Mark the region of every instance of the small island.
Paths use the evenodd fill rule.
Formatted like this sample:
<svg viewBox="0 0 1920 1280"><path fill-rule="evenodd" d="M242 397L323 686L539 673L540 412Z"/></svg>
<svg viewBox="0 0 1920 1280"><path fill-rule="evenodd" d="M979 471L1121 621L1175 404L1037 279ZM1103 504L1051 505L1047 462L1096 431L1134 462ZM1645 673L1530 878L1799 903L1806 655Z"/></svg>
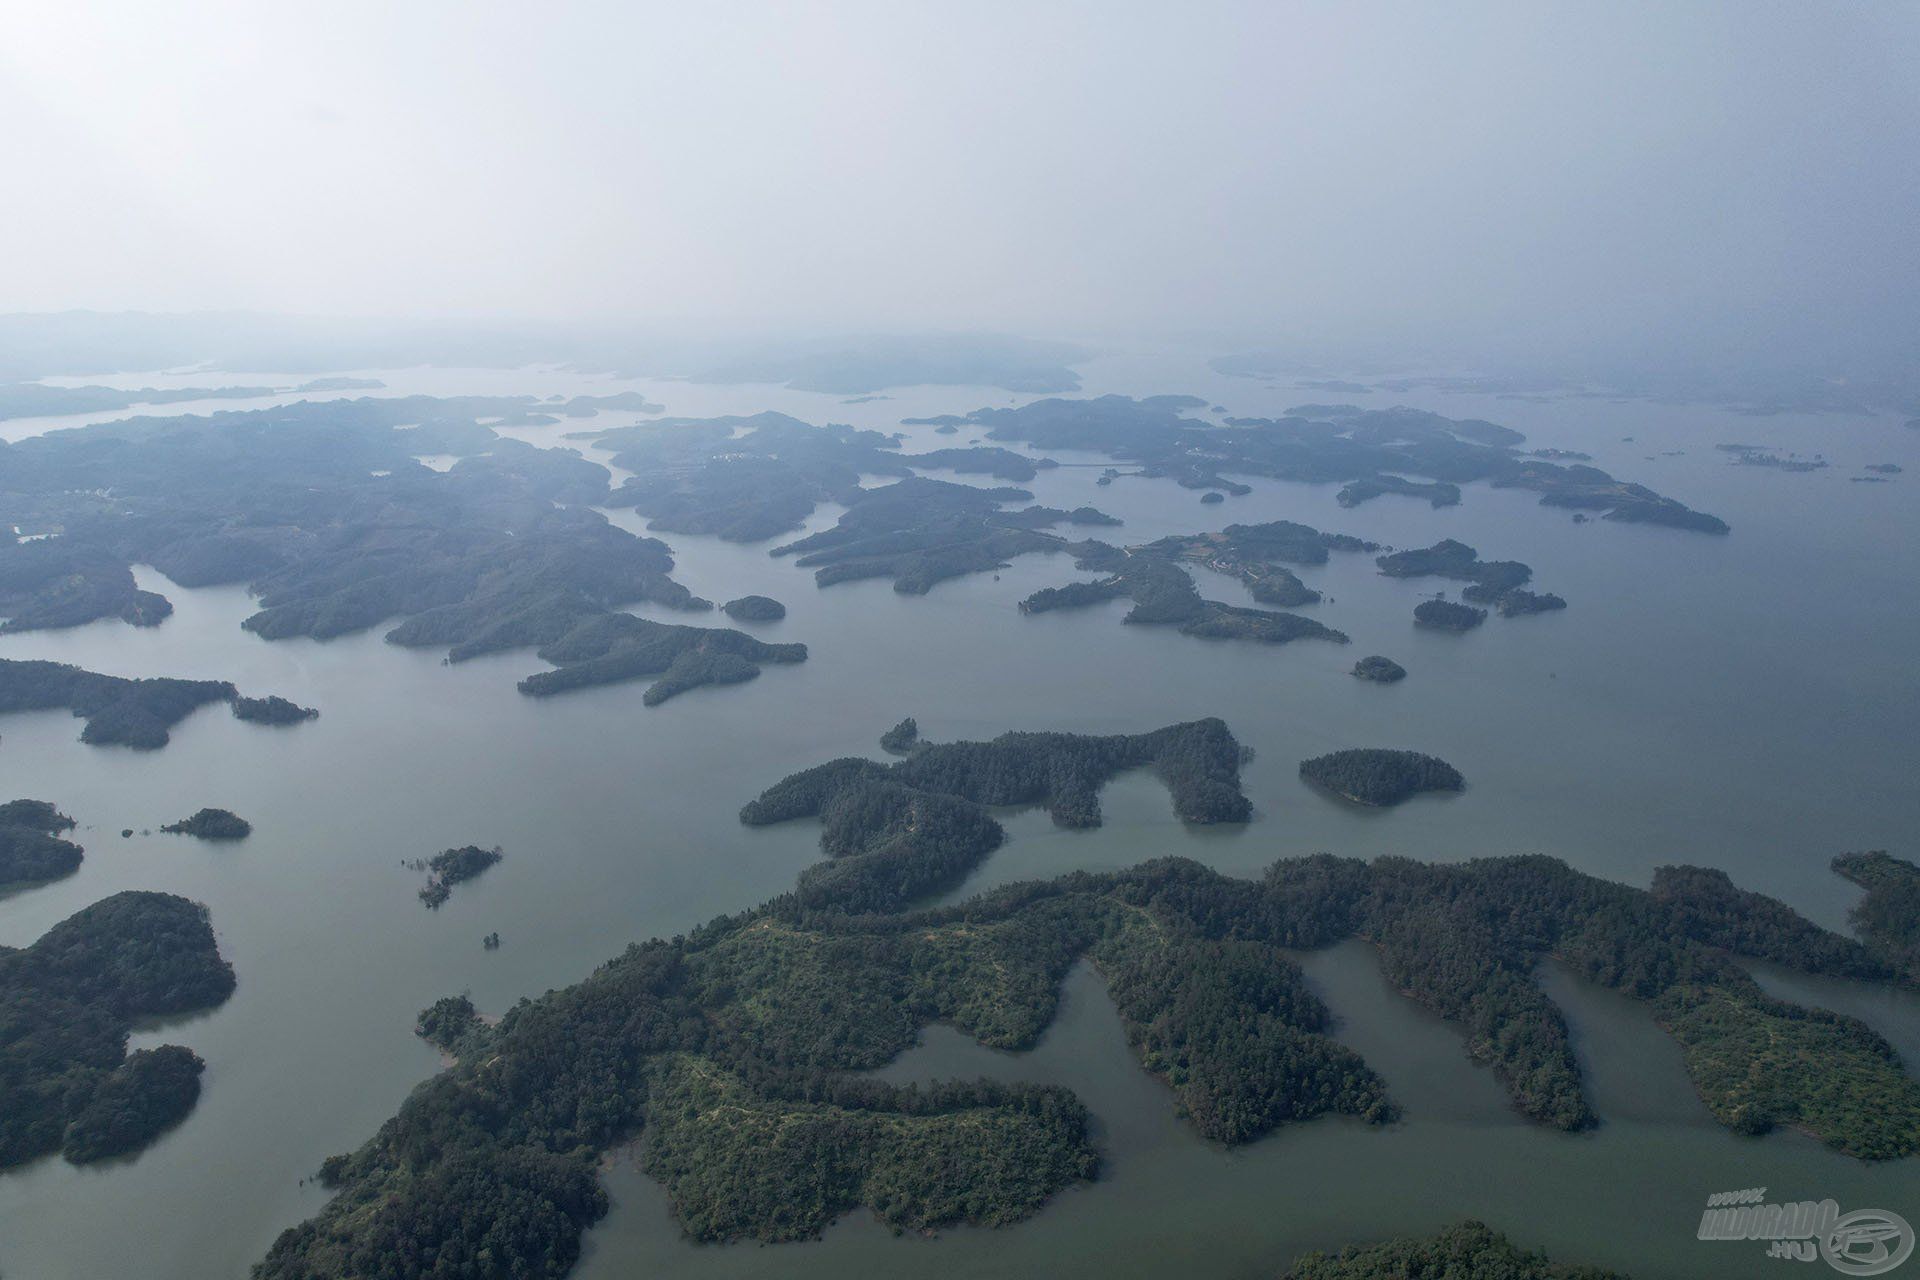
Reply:
<svg viewBox="0 0 1920 1280"><path fill-rule="evenodd" d="M1562 610L1568 606L1565 599L1554 593L1536 593L1528 590L1516 588L1501 593L1498 598L1497 609L1501 616L1509 618Z"/></svg>
<svg viewBox="0 0 1920 1280"><path fill-rule="evenodd" d="M897 754L905 754L913 749L919 741L919 732L916 720L912 717L906 717L880 737L880 746L886 751Z"/></svg>
<svg viewBox="0 0 1920 1280"><path fill-rule="evenodd" d="M1357 678L1380 683L1393 683L1405 678L1407 673L1404 667L1392 660L1381 655L1370 655L1359 660L1352 669L1351 674Z"/></svg>
<svg viewBox="0 0 1920 1280"><path fill-rule="evenodd" d="M771 622L783 619L787 612L786 607L779 601L763 595L748 595L726 602L721 610L736 621L755 622Z"/></svg>
<svg viewBox="0 0 1920 1280"><path fill-rule="evenodd" d="M1414 618L1417 625L1430 629L1461 633L1479 626L1485 621L1488 615L1486 610L1458 603L1432 598L1415 607Z"/></svg>
<svg viewBox="0 0 1920 1280"><path fill-rule="evenodd" d="M77 870L82 860L83 847L59 837L75 826L75 821L46 801L22 799L0 804L0 887L58 879Z"/></svg>
<svg viewBox="0 0 1920 1280"><path fill-rule="evenodd" d="M1213 505L1225 502L1225 495L1218 491L1208 491L1201 496L1200 502L1205 505Z"/></svg>
<svg viewBox="0 0 1920 1280"><path fill-rule="evenodd" d="M228 810L215 808L202 808L190 817L161 827L161 832L188 835L201 839L221 841L242 839L251 834L251 824Z"/></svg>
<svg viewBox="0 0 1920 1280"><path fill-rule="evenodd" d="M428 883L417 893L420 899L430 910L436 910L450 897L453 886L476 877L505 857L499 846L488 849L473 845L448 849L428 859L409 864L414 870L425 870L428 874Z"/></svg>
<svg viewBox="0 0 1920 1280"><path fill-rule="evenodd" d="M1438 758L1413 751L1365 748L1338 751L1301 762L1299 775L1309 783L1358 804L1374 807L1392 806L1425 791L1460 791L1465 781L1457 769Z"/></svg>
<svg viewBox="0 0 1920 1280"><path fill-rule="evenodd" d="M316 718L321 714L317 709L303 707L286 698L274 695L259 698L236 695L231 704L232 715L236 718L247 722L274 725L286 725Z"/></svg>

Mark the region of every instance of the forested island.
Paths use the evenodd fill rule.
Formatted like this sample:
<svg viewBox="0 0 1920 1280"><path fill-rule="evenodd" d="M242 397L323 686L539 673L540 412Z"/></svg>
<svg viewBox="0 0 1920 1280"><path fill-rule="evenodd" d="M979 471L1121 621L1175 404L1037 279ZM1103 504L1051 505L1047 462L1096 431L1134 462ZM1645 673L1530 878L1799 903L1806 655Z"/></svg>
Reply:
<svg viewBox="0 0 1920 1280"><path fill-rule="evenodd" d="M722 606L723 612L736 621L759 622L781 621L786 615L787 609L780 601L761 595L748 595L728 601Z"/></svg>
<svg viewBox="0 0 1920 1280"><path fill-rule="evenodd" d="M1096 582L1076 582L1031 593L1018 607L1027 614L1088 606L1124 596L1135 603L1121 621L1136 625L1176 625L1182 634L1209 639L1244 639L1277 644L1307 637L1347 643L1346 634L1299 614L1235 606L1202 598L1186 565L1193 563L1239 579L1261 604L1296 606L1320 602L1321 595L1307 586L1286 566L1326 564L1331 551L1376 550L1376 545L1347 535L1327 534L1295 522L1279 521L1256 525L1232 525L1217 533L1167 537L1143 546L1123 549L1092 540L1071 545L1077 567L1109 575Z"/></svg>
<svg viewBox="0 0 1920 1280"><path fill-rule="evenodd" d="M682 663L675 687L738 681L747 662L799 660L796 648L757 658L736 632L690 628L650 632L643 640L592 626L643 600L695 612L713 608L669 576L674 564L665 544L618 529L592 506L613 501L608 469L569 450L543 449L501 436L480 421L590 415L605 407L647 407L632 393L547 402L527 397L366 398L171 419L131 419L0 445L0 521L49 537L0 545L0 610L11 630L72 625L114 615L139 623L157 622L172 608L163 596L137 588L129 565L144 562L183 586L246 584L262 606L242 624L265 639L341 637L400 617L384 638L398 645L445 648L451 661L527 646L561 653L587 649L593 670L568 678L563 687L607 683L616 670L656 676L689 649L706 652ZM305 712L282 699L235 701L241 717L283 724ZM123 737L108 724L88 739L159 746L166 728L146 717ZM582 634L620 639L619 662L588 645ZM453 454L457 460L443 473L416 461L427 453ZM534 677L528 692L551 691L559 682Z"/></svg>
<svg viewBox="0 0 1920 1280"><path fill-rule="evenodd" d="M1378 557L1376 562L1383 575L1399 578L1434 576L1468 582L1461 595L1471 603L1496 607L1505 618L1566 608L1566 601L1553 593L1536 593L1523 589L1532 577L1531 567L1519 561L1483 561L1472 546L1448 538L1427 548L1399 551Z"/></svg>
<svg viewBox="0 0 1920 1280"><path fill-rule="evenodd" d="M230 682L168 678L128 678L105 675L50 661L0 659L0 713L65 708L85 721L80 740L92 745L120 744L143 750L159 749L169 741L171 728L200 707L221 702L228 704L236 718L275 725L296 723L319 714L277 696L260 699L242 697Z"/></svg>
<svg viewBox="0 0 1920 1280"><path fill-rule="evenodd" d="M1088 507L1076 512L1037 507L1002 512L1002 503L1031 499L1029 491L1011 488L984 489L918 477L859 492L833 527L773 549L773 556L794 556L797 567L812 568L819 587L878 577L891 578L894 591L921 595L946 579L1004 568L1011 558L1028 553L1066 551L1072 545L1040 528L1091 517L1094 523L1111 523L1111 519Z"/></svg>
<svg viewBox="0 0 1920 1280"><path fill-rule="evenodd" d="M1460 772L1439 758L1412 751L1371 748L1341 750L1301 762L1298 774L1310 783L1360 805L1393 806L1419 793L1431 791L1460 791L1465 783Z"/></svg>
<svg viewBox="0 0 1920 1280"><path fill-rule="evenodd" d="M657 676L642 696L643 704L652 706L703 685L739 683L758 677L763 663L794 663L806 660L808 648L802 643L769 644L738 630L703 628L663 623L624 613L604 613L585 619L536 651L540 658L554 664L556 669L534 673L517 683L520 693L540 697L592 686Z"/></svg>
<svg viewBox="0 0 1920 1280"><path fill-rule="evenodd" d="M429 910L437 910L450 897L454 886L475 878L502 860L505 854L498 846L487 848L470 845L446 850L413 864L413 869L425 871L428 877L427 882L418 892L419 899Z"/></svg>
<svg viewBox="0 0 1920 1280"><path fill-rule="evenodd" d="M1469 1055L1491 1068L1524 1116L1569 1131L1594 1123L1564 1017L1534 978L1543 958L1649 1005L1715 1117L1743 1133L1791 1124L1860 1159L1891 1159L1920 1151L1920 1091L1885 1041L1854 1019L1768 997L1739 961L1760 958L1804 972L1886 981L1895 971L1877 954L1706 868L1662 867L1648 890L1596 879L1547 857L1489 858L1453 865L1311 857L1279 861L1260 880L1236 880L1184 859L1007 886L947 908L914 908L914 900L953 883L1005 839L987 804L1046 803L1061 822L1097 822L1096 787L1116 769L1157 762L1183 816L1244 821L1236 742L1217 720L1128 737L1012 733L990 743L935 743L892 765L847 758L790 776L742 810L749 823L819 816L825 861L803 874L799 890L673 939L637 944L579 984L515 1006L492 1028L445 1000L422 1019L457 1062L418 1090L363 1148L326 1162L337 1196L317 1217L283 1233L257 1271L264 1280L342 1273L354 1257L488 1259L497 1270L560 1275L577 1259L581 1232L607 1210L595 1173L599 1154L646 1131L646 1169L665 1184L675 1217L695 1239L803 1240L862 1203L898 1229L1014 1222L1098 1168L1084 1108L1067 1090L979 1082L904 1089L857 1075L891 1060L935 1020L1004 1050L1030 1047L1053 1018L1062 978L1082 956L1097 962L1141 1065L1168 1081L1181 1114L1206 1137L1231 1145L1330 1112L1390 1123L1397 1110L1374 1071L1326 1032L1331 1016L1287 953L1360 936L1375 945L1390 983L1463 1030ZM1519 1266L1488 1238L1422 1247Z"/></svg>
<svg viewBox="0 0 1920 1280"><path fill-rule="evenodd" d="M1488 615L1486 610L1455 602L1438 599L1429 599L1416 606L1413 613L1416 625L1435 630L1459 633L1473 629L1484 623Z"/></svg>
<svg viewBox="0 0 1920 1280"><path fill-rule="evenodd" d="M612 464L635 473L607 498L610 506L631 506L648 519L650 530L706 534L737 542L761 541L798 528L820 503L854 504L865 499L862 477L876 475L905 480L924 470L943 470L1025 482L1057 462L997 447L947 448L920 454L902 454L896 437L839 424L817 426L775 411L711 418L673 418L576 436L612 452Z"/></svg>
<svg viewBox="0 0 1920 1280"><path fill-rule="evenodd" d="M77 1164L140 1149L190 1110L199 1093L200 1060L187 1049L170 1045L126 1055L128 1031L139 1020L199 1011L223 1003L235 987L233 969L220 957L205 907L166 893L124 892L95 903L56 925L28 948L0 950L0 1098L0 1170L57 1150Z"/></svg>
<svg viewBox="0 0 1920 1280"><path fill-rule="evenodd" d="M270 695L260 698L237 696L231 702L233 716L243 721L273 725L287 725L319 717L318 709L303 707L283 697Z"/></svg>
<svg viewBox="0 0 1920 1280"><path fill-rule="evenodd" d="M1459 500L1459 484L1475 481L1538 492L1544 505L1600 513L1605 519L1725 534L1726 522L1584 463L1564 465L1518 452L1523 434L1481 419L1454 419L1404 406L1377 411L1335 404L1297 406L1279 419L1229 418L1220 426L1185 416L1206 403L1191 396L1130 397L1110 395L1089 399L1042 399L1014 408L982 408L959 421L984 428L989 439L1024 442L1037 448L1089 450L1137 464L1144 475L1167 477L1188 488L1244 495L1248 486L1225 478L1227 472L1309 483L1341 483L1341 504L1352 506L1386 493L1407 493L1443 507Z"/></svg>
<svg viewBox="0 0 1920 1280"><path fill-rule="evenodd" d="M76 871L82 862L83 847L60 837L76 825L74 820L45 800L17 799L0 804L0 889L14 885L58 879Z"/></svg>
<svg viewBox="0 0 1920 1280"><path fill-rule="evenodd" d="M1353 668L1351 674L1360 679L1381 683L1393 683L1406 678L1406 669L1396 662L1381 655L1370 655L1359 660Z"/></svg>
<svg viewBox="0 0 1920 1280"><path fill-rule="evenodd" d="M1313 1253L1296 1260L1281 1280L1628 1280L1618 1273L1590 1267L1553 1262L1544 1255L1519 1248L1501 1234L1476 1221L1469 1221L1427 1238L1348 1247L1334 1254Z"/></svg>
<svg viewBox="0 0 1920 1280"><path fill-rule="evenodd" d="M251 824L228 810L215 808L202 808L189 817L160 827L161 832L172 834L183 834L210 841L226 841L242 839L251 834Z"/></svg>

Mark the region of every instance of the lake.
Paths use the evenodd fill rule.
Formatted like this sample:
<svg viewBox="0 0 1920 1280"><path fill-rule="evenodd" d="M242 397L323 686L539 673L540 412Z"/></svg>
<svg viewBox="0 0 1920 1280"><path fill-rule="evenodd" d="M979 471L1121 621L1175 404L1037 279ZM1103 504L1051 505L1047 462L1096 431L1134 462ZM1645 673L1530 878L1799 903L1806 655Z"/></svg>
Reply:
<svg viewBox="0 0 1920 1280"><path fill-rule="evenodd" d="M216 1012L135 1032L135 1046L183 1042L207 1060L203 1098L185 1122L135 1159L80 1169L54 1157L0 1176L0 1272L10 1277L241 1277L278 1234L326 1202L311 1176L324 1156L358 1146L439 1063L412 1021L436 997L466 990L483 1012L576 980L636 938L673 933L780 893L816 855L817 824L743 828L737 809L787 772L845 754L879 755L876 737L906 714L941 741L1026 727L1114 733L1218 714L1255 753L1244 778L1257 817L1243 828L1186 829L1151 776L1127 775L1106 789L1102 829L1061 832L1034 809L1003 816L1011 838L959 891L1177 853L1239 875L1313 851L1445 860L1534 851L1637 885L1666 862L1704 863L1839 929L1858 891L1827 871L1833 853L1877 847L1911 859L1920 822L1920 503L1920 434L1891 417L1738 414L1707 406L1427 393L1337 396L1209 373L1202 353L1126 351L1085 366L1088 394L1190 392L1250 417L1328 398L1493 419L1731 522L1728 538L1572 519L1524 492L1472 485L1450 510L1392 496L1342 511L1329 487L1250 479L1254 493L1211 507L1166 480L1094 483L1107 458L1048 450L1065 464L1025 485L1049 506L1097 505L1126 523L1095 535L1121 543L1283 517L1405 548L1458 537L1489 558L1521 558L1570 608L1454 636L1414 630L1411 607L1445 582L1389 580L1352 554L1300 575L1331 598L1304 611L1354 638L1266 648L1119 625L1126 603L1028 618L1014 607L1030 591L1083 576L1062 556L1034 556L906 598L878 580L823 589L767 547L668 533L680 581L714 601L760 592L787 604L785 620L741 629L811 646L808 662L643 708L643 682L530 700L513 683L542 664L526 651L451 666L378 637L265 642L238 629L254 606L241 588L182 589L141 570L177 611L151 631L115 622L0 638L0 657L55 659L114 674L216 677L322 709L318 722L269 731L202 709L154 754L86 747L65 711L0 718L0 798L48 798L79 820L85 864L65 881L0 896L0 944L22 946L77 909L123 888L168 890L205 902L240 987ZM1389 989L1364 945L1302 957L1310 978L1408 1113L1386 1131L1323 1119L1229 1153L1180 1124L1167 1091L1133 1064L1097 974L1075 970L1058 1021L1030 1054L997 1054L939 1026L883 1074L896 1080L982 1074L1071 1085L1094 1111L1106 1173L1015 1228L898 1239L861 1213L808 1245L700 1247L681 1238L660 1191L623 1156L607 1172L614 1210L587 1238L586 1278L650 1275L1276 1275L1298 1250L1430 1229L1470 1215L1562 1257L1672 1279L1751 1275L1759 1247L1693 1240L1709 1193L1765 1185L1773 1196L1920 1214L1920 1161L1864 1166L1792 1133L1740 1139L1711 1122L1644 1007L1550 970L1542 978L1569 1013L1603 1126L1575 1137L1525 1125L1450 1029ZM862 404L779 388L587 377L559 370L377 370L393 394L643 392L678 416L776 410L892 431L900 419L1027 400L990 387L913 388ZM1295 775L1300 759L1346 746L1410 747L1444 756L1469 788L1378 813L1312 793ZM1859 1014L1920 1063L1920 999L1845 984L1763 973L1777 992ZM468 842L505 847L505 861L428 913L404 862ZM145 833L208 804L235 810L256 827L238 846ZM1729 465L1729 440L1824 453L1834 466L1808 475ZM1408 667L1407 681L1380 687L1346 675L1355 658L1377 651ZM1203 595L1251 604L1239 583L1201 571ZM1907 468L1887 485L1848 482L1881 461ZM911 428L909 452L971 439ZM545 445L589 423L508 432ZM8 439L77 420L0 423ZM205 372L123 385L206 385Z"/></svg>

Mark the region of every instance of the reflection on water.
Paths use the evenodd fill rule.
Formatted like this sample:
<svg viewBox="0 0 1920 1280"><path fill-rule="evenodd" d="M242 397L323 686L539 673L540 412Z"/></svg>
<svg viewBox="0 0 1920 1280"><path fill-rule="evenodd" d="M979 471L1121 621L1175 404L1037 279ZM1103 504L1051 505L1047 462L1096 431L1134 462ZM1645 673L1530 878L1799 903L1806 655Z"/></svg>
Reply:
<svg viewBox="0 0 1920 1280"><path fill-rule="evenodd" d="M672 933L779 893L815 855L816 825L742 828L737 807L787 772L843 754L877 754L876 736L909 713L935 739L987 736L1015 727L1116 733L1219 714L1256 753L1244 776L1257 819L1243 828L1185 829L1148 771L1107 787L1102 830L1060 832L1036 809L1005 817L1012 838L962 890L1176 853L1249 876L1280 856L1550 852L1589 872L1643 884L1662 862L1702 862L1838 927L1858 892L1825 869L1834 851L1899 846L1920 826L1920 697L1909 666L1920 645L1920 509L1899 485L1847 486L1856 463L1892 460L1920 473L1920 434L1869 419L1741 418L1707 409L1434 396L1429 408L1510 423L1733 522L1728 539L1573 522L1521 493L1474 486L1448 511L1390 497L1342 511L1327 488L1267 482L1217 508L1163 481L1094 482L1099 468L1061 467L1027 485L1049 506L1095 505L1124 519L1117 542L1281 517L1408 547L1457 536L1491 557L1521 557L1571 608L1454 637L1414 631L1410 608L1433 584L1388 581L1351 555L1301 575L1333 600L1310 611L1355 641L1263 649L1120 625L1124 604L1026 619L1013 606L1031 590L1081 576L1064 556L1038 556L908 598L877 581L816 590L807 573L757 547L669 534L680 581L712 601L765 593L791 610L755 635L810 644L809 661L644 709L641 683L534 702L513 688L540 661L525 651L454 665L365 636L267 643L238 629L253 604L236 588L183 591L142 572L178 609L152 631L116 623L0 638L0 657L48 657L118 674L216 677L321 708L321 720L277 731L197 712L157 754L82 747L78 722L60 711L0 720L0 795L53 799L81 822L86 864L69 880L0 898L0 944L21 945L85 904L126 887L170 890L206 902L241 986L219 1011L162 1032L208 1060L204 1097L189 1119L131 1164L81 1171L54 1159L0 1177L0 1271L10 1276L235 1276L325 1197L306 1177L325 1155L358 1145L436 1065L411 1020L433 998L467 989L484 1011L577 979L636 937ZM1407 1120L1382 1133L1342 1120L1301 1126L1234 1153L1203 1144L1176 1120L1167 1092L1133 1065L1096 975L1076 971L1059 1021L1031 1054L995 1055L938 1028L889 1072L1057 1079L1083 1094L1099 1120L1109 1173L1017 1229L898 1241L860 1214L816 1245L698 1250L678 1239L659 1191L625 1164L610 1174L615 1213L589 1237L588 1275L799 1273L1272 1275L1293 1249L1432 1227L1472 1212L1529 1243L1652 1277L1753 1275L1739 1248L1692 1241L1708 1192L1756 1185L1903 1212L1920 1211L1920 1170L1843 1162L1795 1135L1739 1140L1702 1119L1670 1046L1638 1006L1549 971L1543 979L1568 1009L1604 1126L1575 1138L1523 1126L1450 1030L1388 990L1366 950L1351 945L1304 958L1342 1027L1406 1104ZM892 431L899 419L1005 402L999 391L911 389L863 406L776 388L594 380L543 370L380 372L393 394L641 389L676 415L780 410ZM1295 775L1301 758L1356 744L1417 748L1450 759L1470 784L1448 802L1364 812L1310 792ZM1194 391L1249 415L1319 396L1148 362L1094 367L1099 391ZM429 914L399 862L465 843L504 845L508 859ZM1920 1014L1911 1001L1780 977L1782 994L1853 1008L1920 1061ZM1816 437L1835 471L1804 476L1725 466L1710 445L1725 438L1808 446ZM256 826L238 847L136 834L208 804L233 809ZM1347 676L1354 658L1375 651L1407 665L1409 679L1386 689ZM583 423L513 432L552 445ZM1237 584L1207 574L1206 594L1242 603ZM955 443L916 427L909 451ZM1685 455L1645 461L1657 436Z"/></svg>

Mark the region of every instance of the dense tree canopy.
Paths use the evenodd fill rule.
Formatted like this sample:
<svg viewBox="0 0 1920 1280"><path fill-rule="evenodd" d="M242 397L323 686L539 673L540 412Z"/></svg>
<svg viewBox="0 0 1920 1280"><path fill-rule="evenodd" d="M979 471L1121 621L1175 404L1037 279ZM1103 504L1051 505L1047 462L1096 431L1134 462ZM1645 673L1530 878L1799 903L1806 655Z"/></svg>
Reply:
<svg viewBox="0 0 1920 1280"><path fill-rule="evenodd" d="M129 891L104 899L66 919L23 950L0 948L0 1098L0 1169L62 1148L76 1163L137 1149L189 1111L198 1093L199 1058L175 1045L126 1057L127 1035L136 1020L198 1011L222 1003L235 988L233 970L220 956L204 907L172 895Z"/></svg>

